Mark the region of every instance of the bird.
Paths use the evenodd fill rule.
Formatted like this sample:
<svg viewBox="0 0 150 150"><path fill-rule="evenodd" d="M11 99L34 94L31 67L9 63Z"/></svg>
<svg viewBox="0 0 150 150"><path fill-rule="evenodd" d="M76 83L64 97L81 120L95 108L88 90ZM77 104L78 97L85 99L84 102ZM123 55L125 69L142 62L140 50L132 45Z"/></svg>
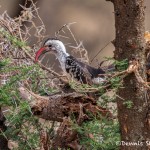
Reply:
<svg viewBox="0 0 150 150"><path fill-rule="evenodd" d="M58 40L60 39L52 38L48 38L44 43L42 47L36 52L35 57L35 62L37 62L40 56L44 54L49 52L55 55L59 62L62 70L63 70L64 73L69 74L70 77L76 79L74 80L78 81L83 84L101 84L105 82L105 75L104 77L105 71L100 68L95 68L85 63L80 61L76 58L68 53L67 54L66 48L62 41Z"/></svg>

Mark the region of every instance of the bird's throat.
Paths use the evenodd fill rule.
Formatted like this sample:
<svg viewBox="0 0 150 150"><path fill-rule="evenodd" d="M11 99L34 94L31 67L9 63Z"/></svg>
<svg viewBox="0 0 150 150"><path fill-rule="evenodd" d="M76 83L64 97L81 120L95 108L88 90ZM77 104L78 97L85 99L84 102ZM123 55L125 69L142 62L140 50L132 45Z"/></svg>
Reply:
<svg viewBox="0 0 150 150"><path fill-rule="evenodd" d="M57 60L58 58L59 64L60 62L61 67L65 73L66 70L65 67L66 62L66 58L70 55L66 52L60 52L56 54L55 53Z"/></svg>

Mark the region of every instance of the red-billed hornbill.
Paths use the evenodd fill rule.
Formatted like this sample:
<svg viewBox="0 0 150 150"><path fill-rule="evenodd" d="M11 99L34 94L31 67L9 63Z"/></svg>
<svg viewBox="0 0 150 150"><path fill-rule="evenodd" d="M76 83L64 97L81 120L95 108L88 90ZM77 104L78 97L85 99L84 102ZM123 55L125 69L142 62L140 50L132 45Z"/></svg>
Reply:
<svg viewBox="0 0 150 150"><path fill-rule="evenodd" d="M55 55L60 63L61 67L63 71L68 73L69 75L82 83L87 84L99 84L104 82L105 80L103 74L106 72L99 68L97 69L77 60L77 59L66 52L66 49L64 45L60 40L52 38L49 38L44 42L43 47L42 47L36 52L35 61L37 61L39 57L43 54L44 54L48 52L52 52L50 53L56 54ZM103 76L99 77L100 73Z"/></svg>

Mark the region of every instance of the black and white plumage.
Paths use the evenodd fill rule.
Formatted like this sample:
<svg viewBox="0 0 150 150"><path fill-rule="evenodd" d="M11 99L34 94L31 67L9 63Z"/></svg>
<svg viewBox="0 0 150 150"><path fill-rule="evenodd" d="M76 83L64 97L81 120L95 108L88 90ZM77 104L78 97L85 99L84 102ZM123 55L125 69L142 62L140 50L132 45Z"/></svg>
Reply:
<svg viewBox="0 0 150 150"><path fill-rule="evenodd" d="M56 39L49 39L45 41L43 47L39 49L36 53L36 55L35 60L37 61L41 54L48 52L50 52L54 54L56 56L60 63L62 70L67 73L72 77L78 81L85 84L99 84L104 82L105 80L103 74L105 73L102 69L98 68L99 69L90 66L78 60L77 59L66 52L66 49L64 45L60 40ZM102 74L101 78L100 76L99 78L99 74Z"/></svg>

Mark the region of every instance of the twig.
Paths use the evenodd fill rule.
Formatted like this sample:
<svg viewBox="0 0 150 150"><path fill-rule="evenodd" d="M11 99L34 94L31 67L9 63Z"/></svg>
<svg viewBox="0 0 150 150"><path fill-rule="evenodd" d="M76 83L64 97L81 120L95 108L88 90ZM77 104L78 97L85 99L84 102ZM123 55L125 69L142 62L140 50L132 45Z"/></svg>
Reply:
<svg viewBox="0 0 150 150"><path fill-rule="evenodd" d="M98 56L98 54L108 46L111 42L110 40L104 47L100 49L96 55L91 59L90 63L92 63L94 59Z"/></svg>
<svg viewBox="0 0 150 150"><path fill-rule="evenodd" d="M39 60L38 62L37 62L42 69L48 71L50 73L51 73L60 79L63 83L67 84L69 82L67 81L61 78L63 77L54 71L48 68L41 63L40 62ZM22 49L29 58L35 63L35 59L26 51L30 49L29 47L25 47L27 48L22 48Z"/></svg>

